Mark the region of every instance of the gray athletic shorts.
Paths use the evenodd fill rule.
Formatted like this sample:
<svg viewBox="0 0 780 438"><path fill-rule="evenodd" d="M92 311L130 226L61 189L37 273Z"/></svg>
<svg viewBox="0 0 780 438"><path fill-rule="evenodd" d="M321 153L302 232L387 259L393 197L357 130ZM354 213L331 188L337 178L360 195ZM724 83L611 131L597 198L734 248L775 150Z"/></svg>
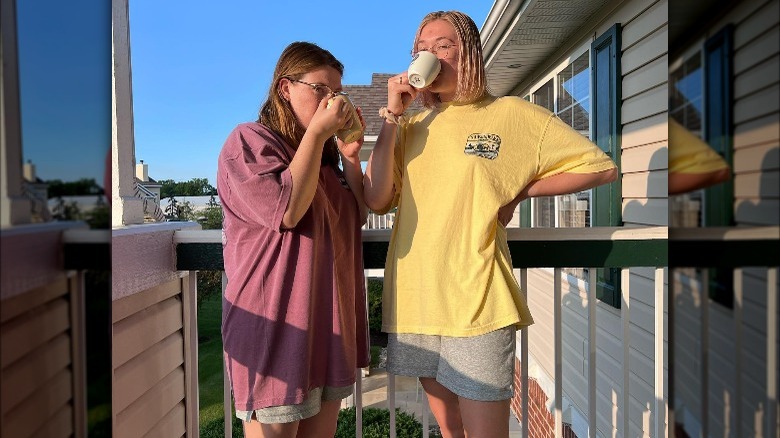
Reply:
<svg viewBox="0 0 780 438"><path fill-rule="evenodd" d="M342 387L334 387L326 386L324 388L315 388L311 390L302 404L275 406L269 407L252 411L244 411L236 410L236 417L245 422L248 422L254 419L262 423L268 424L275 423L288 423L305 419L315 415L321 410L321 401L329 401L340 400L345 398L352 394L353 390L353 385Z"/></svg>
<svg viewBox="0 0 780 438"><path fill-rule="evenodd" d="M408 376L433 378L458 396L477 401L497 401L511 399L513 392L513 383L515 356L515 326L508 326L483 335L468 337L454 337L400 333L390 333L388 337L387 371L393 374Z"/></svg>

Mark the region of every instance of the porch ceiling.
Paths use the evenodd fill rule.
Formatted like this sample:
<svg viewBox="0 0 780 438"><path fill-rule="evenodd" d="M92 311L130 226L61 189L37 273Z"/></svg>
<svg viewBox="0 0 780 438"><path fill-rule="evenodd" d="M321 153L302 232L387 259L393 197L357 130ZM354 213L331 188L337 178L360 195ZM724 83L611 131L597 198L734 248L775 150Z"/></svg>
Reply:
<svg viewBox="0 0 780 438"><path fill-rule="evenodd" d="M495 95L506 95L523 80L580 28L590 20L609 0L496 0L481 31L489 88Z"/></svg>

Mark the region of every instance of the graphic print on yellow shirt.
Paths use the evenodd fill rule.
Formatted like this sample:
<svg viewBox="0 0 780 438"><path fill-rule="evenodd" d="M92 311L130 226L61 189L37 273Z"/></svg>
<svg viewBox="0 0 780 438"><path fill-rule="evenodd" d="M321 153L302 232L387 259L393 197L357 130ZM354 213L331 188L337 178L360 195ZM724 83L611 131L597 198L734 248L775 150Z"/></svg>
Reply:
<svg viewBox="0 0 780 438"><path fill-rule="evenodd" d="M435 110L426 109L410 116L406 124L399 127L395 149L394 181L395 193L393 200L381 213L398 206L386 263L383 303L383 331L451 336L477 336L511 324L520 327L532 324L533 320L512 271L505 230L497 221L497 209L513 200L530 181L565 172L592 173L611 169L615 165L596 145L543 108L516 97L490 98L472 105L444 104Z"/></svg>
<svg viewBox="0 0 780 438"><path fill-rule="evenodd" d="M492 160L496 158L500 150L501 138L495 134L472 134L469 135L464 153L468 155L473 155Z"/></svg>

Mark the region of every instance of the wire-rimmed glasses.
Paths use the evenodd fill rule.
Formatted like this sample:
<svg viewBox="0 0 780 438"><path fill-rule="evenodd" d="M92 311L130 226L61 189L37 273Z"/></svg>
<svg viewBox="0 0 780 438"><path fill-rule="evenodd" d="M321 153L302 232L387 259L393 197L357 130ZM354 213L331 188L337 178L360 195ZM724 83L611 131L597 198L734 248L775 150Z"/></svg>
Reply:
<svg viewBox="0 0 780 438"><path fill-rule="evenodd" d="M333 89L328 86L324 84L316 83L311 83L296 79L291 78L287 78L288 80L306 85L310 87L321 99L329 96L333 96L337 94Z"/></svg>
<svg viewBox="0 0 780 438"><path fill-rule="evenodd" d="M457 46L453 43L440 43L428 48L420 48L412 50L411 54L413 57L417 55L418 52L423 51L427 51L432 53L440 59L445 59L449 57L452 48Z"/></svg>

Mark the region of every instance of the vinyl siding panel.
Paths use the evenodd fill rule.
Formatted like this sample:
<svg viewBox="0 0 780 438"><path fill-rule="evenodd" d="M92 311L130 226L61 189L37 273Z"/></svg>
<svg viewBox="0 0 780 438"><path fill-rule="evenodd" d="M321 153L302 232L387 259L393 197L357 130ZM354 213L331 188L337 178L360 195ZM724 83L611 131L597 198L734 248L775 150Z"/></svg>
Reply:
<svg viewBox="0 0 780 438"><path fill-rule="evenodd" d="M666 199L668 82L667 29L667 1L653 2L630 1L623 4L609 17L605 17L591 35L598 36L616 22L622 23L621 93L623 98L621 112L622 134L620 160L623 196L623 220L629 224L666 225L668 218ZM599 302L597 306L597 428L604 435L642 436L642 430L651 431L649 409L654 409L654 274L652 269L633 269L629 278L631 319L630 329L629 372L632 405L629 409L631 429L626 435L623 430L623 327L621 311ZM563 342L564 347L563 386L567 398L585 419L588 411L587 365L587 315L585 282L563 276ZM536 322L529 329L529 353L550 379L554 376L554 346L550 341L553 331L553 270L535 269L528 272L529 306ZM553 58L565 57L567 53L556 53Z"/></svg>

